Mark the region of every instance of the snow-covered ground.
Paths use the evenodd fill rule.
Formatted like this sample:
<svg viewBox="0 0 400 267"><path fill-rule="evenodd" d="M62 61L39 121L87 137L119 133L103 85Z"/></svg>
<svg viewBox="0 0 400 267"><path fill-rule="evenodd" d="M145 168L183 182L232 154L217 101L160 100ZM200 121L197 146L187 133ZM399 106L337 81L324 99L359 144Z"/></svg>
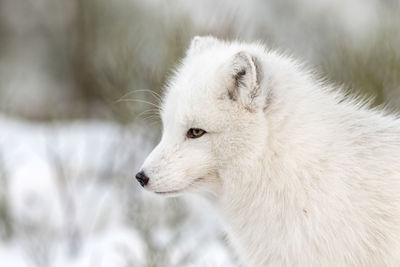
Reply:
<svg viewBox="0 0 400 267"><path fill-rule="evenodd" d="M235 266L235 261L225 241L216 216L205 200L192 196L181 199L164 199L142 191L134 180L133 175L153 145L150 129L135 125L122 126L108 122L92 121L81 121L70 123L55 122L50 124L40 124L0 116L0 202L1 206L0 219L0 265L17 267L22 266L113 266Z"/></svg>

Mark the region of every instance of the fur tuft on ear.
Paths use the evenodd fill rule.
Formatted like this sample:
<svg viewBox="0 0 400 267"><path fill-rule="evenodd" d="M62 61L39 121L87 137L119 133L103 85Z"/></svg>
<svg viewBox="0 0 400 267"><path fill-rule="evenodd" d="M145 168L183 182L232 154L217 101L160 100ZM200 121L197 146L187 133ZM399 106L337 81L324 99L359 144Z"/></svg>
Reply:
<svg viewBox="0 0 400 267"><path fill-rule="evenodd" d="M210 36L195 36L192 40L189 48L187 54L191 54L198 53L209 47L218 42L218 39L214 37Z"/></svg>
<svg viewBox="0 0 400 267"><path fill-rule="evenodd" d="M245 52L242 51L235 54L231 64L233 82L232 86L228 90L229 98L235 101L240 100L243 105L250 111L255 111L261 101L257 98L261 98L262 91L260 87L262 77L261 72L262 74L261 66L257 58Z"/></svg>

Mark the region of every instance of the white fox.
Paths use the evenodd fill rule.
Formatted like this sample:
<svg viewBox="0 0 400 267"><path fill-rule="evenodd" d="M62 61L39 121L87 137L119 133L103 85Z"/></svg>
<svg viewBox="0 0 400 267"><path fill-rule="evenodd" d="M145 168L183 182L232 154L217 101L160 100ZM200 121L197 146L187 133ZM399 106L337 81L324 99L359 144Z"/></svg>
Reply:
<svg viewBox="0 0 400 267"><path fill-rule="evenodd" d="M221 216L230 239L244 266L400 266L400 120L378 109L369 109L364 102L356 98L350 98L338 89L316 78L314 74L296 61L278 53L269 51L261 44L222 41L209 36L194 38L186 55L167 86L161 112L163 133L161 141L148 157L136 177L145 188L158 194L177 195L186 192L208 192Z"/></svg>

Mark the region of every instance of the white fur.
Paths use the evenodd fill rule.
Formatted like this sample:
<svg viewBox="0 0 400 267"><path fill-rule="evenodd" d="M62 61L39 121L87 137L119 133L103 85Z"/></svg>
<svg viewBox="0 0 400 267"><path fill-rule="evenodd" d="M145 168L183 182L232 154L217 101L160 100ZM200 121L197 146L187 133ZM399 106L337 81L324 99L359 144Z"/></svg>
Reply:
<svg viewBox="0 0 400 267"><path fill-rule="evenodd" d="M234 42L224 42L211 37L196 37L181 64L167 87L162 110L163 134L159 144L145 161L142 169L151 178L145 189L167 195L178 195L183 192L210 192L225 224L228 234L242 261L244 266L400 266L400 120L377 109L370 109L358 99L346 97L341 91L316 79L313 74L292 59L275 52L267 51L263 45ZM198 139L185 138L189 128L202 128L208 132ZM235 76L243 67L246 71L239 83L235 83Z"/></svg>

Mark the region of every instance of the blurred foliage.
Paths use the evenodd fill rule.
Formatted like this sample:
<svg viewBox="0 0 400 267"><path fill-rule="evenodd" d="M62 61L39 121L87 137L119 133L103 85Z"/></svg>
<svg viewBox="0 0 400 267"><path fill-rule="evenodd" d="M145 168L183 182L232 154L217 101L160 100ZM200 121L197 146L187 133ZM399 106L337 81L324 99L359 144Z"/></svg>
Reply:
<svg viewBox="0 0 400 267"><path fill-rule="evenodd" d="M175 267L185 266L189 262L193 254L189 253L185 254L179 258L178 262L173 262L171 259L171 251L179 246L182 238L183 226L188 213L180 199L170 199L165 203L159 203L155 201L142 201L142 205L129 205L132 209L129 213L128 222L137 229L138 229L144 242L146 254L146 267L170 266ZM164 229L162 228L172 230L172 235L165 244L161 243L157 239L157 230ZM131 203L134 203L140 201L137 196ZM160 212L157 214L153 213L156 211ZM137 216L137 214L141 214L141 216ZM198 247L202 247L200 243Z"/></svg>
<svg viewBox="0 0 400 267"><path fill-rule="evenodd" d="M191 21L186 15L172 8L178 3L164 3L172 10L165 8L156 9L148 3L136 1L124 0L109 1L105 0L75 0L67 2L56 1L46 8L55 15L45 19L39 16L34 18L32 26L37 33L36 37L20 36L0 17L0 40L7 40L5 49L0 50L0 60L14 62L13 54L18 48L15 43L28 42L33 38L40 39L40 46L46 48L44 56L38 55L38 60L45 60L43 69L61 88L51 88L52 95L44 94L40 95L43 103L33 112L25 112L26 105L10 106L10 103L22 103L12 99L22 95L12 92L2 96L1 87L7 86L7 72L0 76L0 111L35 119L45 120L54 119L97 118L117 120L122 123L131 122L141 112L154 106L132 99L153 102L152 94L145 90L150 90L160 94L162 87L169 72L182 56L192 34ZM21 12L22 3L5 0L0 6L5 8L15 6L16 11ZM26 3L24 8L31 9L40 15L34 3ZM59 96L59 90L68 90ZM33 42L32 51L36 50ZM60 20L54 17L65 18ZM53 102L52 98L58 99Z"/></svg>
<svg viewBox="0 0 400 267"><path fill-rule="evenodd" d="M336 42L336 46L333 53L327 53L327 60L322 64L322 68L331 80L343 83L357 93L360 92L366 95L374 98L374 104L378 105L383 103L388 100L392 106L400 107L400 38L399 40L400 32L400 18L397 23L390 22L389 24L382 23L374 33L364 42L360 44L354 44L346 42L346 38L340 38L340 41Z"/></svg>
<svg viewBox="0 0 400 267"><path fill-rule="evenodd" d="M4 240L9 240L13 235L14 230L13 226L13 222L11 214L9 191L8 177L3 162L2 154L0 152L0 210L0 238Z"/></svg>
<svg viewBox="0 0 400 267"><path fill-rule="evenodd" d="M1 76L2 68L0 63L0 111L40 120L59 119L90 118L109 119L124 123L150 116L157 116L158 96L154 96L149 90L161 96L163 86L171 71L177 64L194 35L211 34L224 39L262 40L270 47L287 51L315 65L334 82L347 84L356 90L376 97L376 105L393 97L398 105L400 94L398 85L399 59L400 3L394 0L377 2L373 15L379 16L378 25L371 24L367 38L349 38L350 30L342 26L351 24L338 23L339 15L328 16L329 8L321 9L318 4L314 10L307 1L250 1L246 12L240 8L223 10L227 5L222 2L216 4L221 11L209 10L210 14L202 14L207 23L202 23L189 12L183 9L180 1L156 2L148 1L117 0L113 1L99 0L46 1L42 3L1 0L0 9L23 13L31 10L26 23L22 20L20 25L8 15L0 12L0 41L0 60L16 61L8 54L19 53L18 43L40 40L36 46L45 47L44 55L38 55L38 59L44 58L43 70L59 88L48 88L39 97L42 103L30 108L22 98L18 107L14 103L28 94L12 92L2 96L2 87L7 87L7 71ZM17 28L25 24L25 32ZM355 21L362 14L354 14ZM31 50L36 51L34 41ZM43 15L48 13L52 14L47 17Z"/></svg>
<svg viewBox="0 0 400 267"><path fill-rule="evenodd" d="M175 14L171 15L150 9L144 5L134 1L116 1L95 0L91 1L76 1L76 23L72 27L73 36L70 54L71 58L70 64L77 88L86 103L85 107L91 107L93 102L99 102L110 110L116 119L121 122L132 122L132 116L145 108L140 104L129 102L131 98L155 102L144 90L152 90L160 94L166 74L182 55L183 47L188 41L190 37L189 33L190 21L186 18ZM120 97L128 101L115 103ZM147 34L149 30L153 30L151 34ZM149 56L159 56L155 59ZM123 98L128 93L130 97Z"/></svg>

